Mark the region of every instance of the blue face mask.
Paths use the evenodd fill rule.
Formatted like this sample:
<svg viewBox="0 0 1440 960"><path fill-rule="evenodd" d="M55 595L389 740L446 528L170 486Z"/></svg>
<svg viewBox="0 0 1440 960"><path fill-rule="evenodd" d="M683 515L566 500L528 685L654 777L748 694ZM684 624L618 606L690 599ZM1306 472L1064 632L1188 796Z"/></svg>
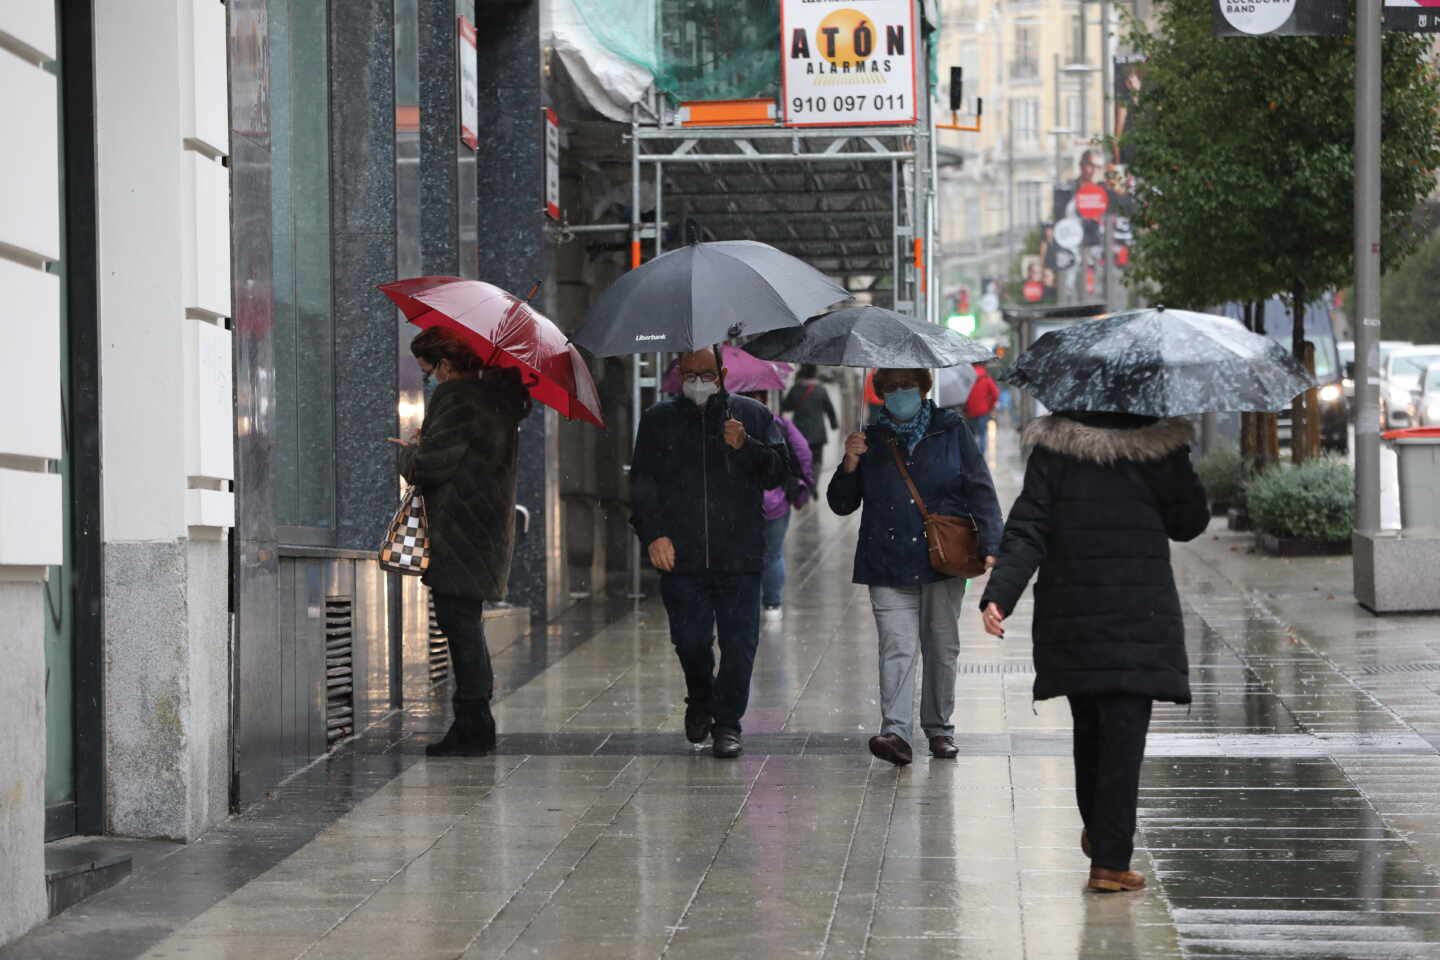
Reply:
<svg viewBox="0 0 1440 960"><path fill-rule="evenodd" d="M899 421L907 421L913 418L920 411L922 403L921 393L918 388L895 389L884 398L884 405L890 416Z"/></svg>

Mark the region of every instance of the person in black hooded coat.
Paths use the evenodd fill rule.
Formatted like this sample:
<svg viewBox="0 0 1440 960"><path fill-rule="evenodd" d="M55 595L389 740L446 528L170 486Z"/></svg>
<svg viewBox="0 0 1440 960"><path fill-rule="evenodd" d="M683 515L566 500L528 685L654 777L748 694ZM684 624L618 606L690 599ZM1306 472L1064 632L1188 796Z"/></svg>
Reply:
<svg viewBox="0 0 1440 960"><path fill-rule="evenodd" d="M1062 413L1037 419L1025 429L1024 444L1031 449L1022 492L1008 515L996 566L980 602L987 631L998 636L1036 570L1032 635L1036 700L1068 696L1073 716L1077 800L1085 827L1081 845L1092 858L1091 889L1108 891L1139 889L1145 878L1130 870L1140 769L1152 703L1156 700L1188 705L1191 699L1181 606L1170 563L1169 540L1191 541L1206 529L1210 518L1205 492L1189 461L1192 426L1184 419L1159 420L1123 414Z"/></svg>

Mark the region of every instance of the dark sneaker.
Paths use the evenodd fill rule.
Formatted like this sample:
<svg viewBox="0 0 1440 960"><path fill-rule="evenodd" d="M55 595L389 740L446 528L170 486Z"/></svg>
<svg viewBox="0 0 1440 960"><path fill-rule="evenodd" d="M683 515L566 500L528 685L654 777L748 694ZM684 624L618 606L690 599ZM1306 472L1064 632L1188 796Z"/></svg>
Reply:
<svg viewBox="0 0 1440 960"><path fill-rule="evenodd" d="M687 697L687 705L684 718L686 737L691 744L701 744L711 735L713 720L707 708L701 703L693 702Z"/></svg>
<svg viewBox="0 0 1440 960"><path fill-rule="evenodd" d="M714 729L713 755L717 758L724 759L731 759L739 757L743 751L740 731L734 729L716 725Z"/></svg>
<svg viewBox="0 0 1440 960"><path fill-rule="evenodd" d="M871 738L869 742L869 749L873 756L898 766L902 766L910 764L913 758L911 747L905 739L895 734L882 734Z"/></svg>

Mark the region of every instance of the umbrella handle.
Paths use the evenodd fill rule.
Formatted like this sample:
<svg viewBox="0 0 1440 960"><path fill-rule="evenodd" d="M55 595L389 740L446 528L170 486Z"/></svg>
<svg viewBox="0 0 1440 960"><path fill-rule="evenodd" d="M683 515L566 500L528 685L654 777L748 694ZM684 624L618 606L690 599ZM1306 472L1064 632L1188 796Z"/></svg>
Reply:
<svg viewBox="0 0 1440 960"><path fill-rule="evenodd" d="M541 289L542 281L538 279L533 282L533 286L525 298L525 302L528 304L538 292Z"/></svg>

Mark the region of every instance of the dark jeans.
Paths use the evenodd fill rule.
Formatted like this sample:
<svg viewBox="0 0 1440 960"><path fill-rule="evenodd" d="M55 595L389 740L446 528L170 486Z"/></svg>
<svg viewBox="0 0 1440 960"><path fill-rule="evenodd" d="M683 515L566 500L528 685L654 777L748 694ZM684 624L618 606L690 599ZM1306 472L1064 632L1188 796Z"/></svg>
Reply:
<svg viewBox="0 0 1440 960"><path fill-rule="evenodd" d="M777 607L783 604L786 575L784 544L790 521L790 513L788 510L781 518L765 520L765 566L762 578L763 605L767 607Z"/></svg>
<svg viewBox="0 0 1440 960"><path fill-rule="evenodd" d="M706 573L693 575L665 574L661 576L661 593L668 615L671 637L686 680L688 695L693 702L708 703L716 725L739 730L748 702L752 672L759 638L761 574ZM718 632L720 655L718 675L715 668L714 644Z"/></svg>
<svg viewBox="0 0 1440 960"><path fill-rule="evenodd" d="M967 418L970 429L975 438L982 457L986 455L988 443L988 426L990 414L972 418Z"/></svg>
<svg viewBox="0 0 1440 960"><path fill-rule="evenodd" d="M1153 703L1147 696L1115 695L1069 695L1074 727L1073 746L1077 803L1091 843L1093 865L1119 871L1129 870L1133 852L1140 770Z"/></svg>
<svg viewBox="0 0 1440 960"><path fill-rule="evenodd" d="M453 686L453 705L457 720L489 719L494 686L494 675L483 627L483 602L449 594L433 593L437 624L448 640Z"/></svg>
<svg viewBox="0 0 1440 960"><path fill-rule="evenodd" d="M824 463L825 442L818 444L809 444L812 457L812 470L813 474L817 479L820 477Z"/></svg>

